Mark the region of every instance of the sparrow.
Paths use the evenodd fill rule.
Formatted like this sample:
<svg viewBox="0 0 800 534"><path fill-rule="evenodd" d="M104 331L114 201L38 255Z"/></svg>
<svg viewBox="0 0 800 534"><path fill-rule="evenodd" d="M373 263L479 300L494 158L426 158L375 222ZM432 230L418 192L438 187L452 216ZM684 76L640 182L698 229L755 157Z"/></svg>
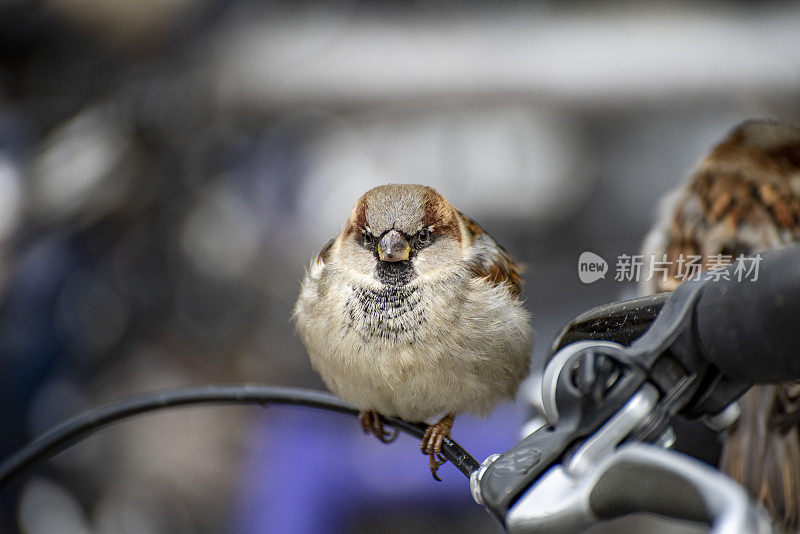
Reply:
<svg viewBox="0 0 800 534"><path fill-rule="evenodd" d="M362 430L388 444L397 436L384 430L382 416L398 417L410 422L439 421L429 426L421 442L422 453L428 456L431 473L438 481L437 470L446 461L441 454L442 441L450 434L455 416L466 412L485 417L502 399L512 399L529 368L532 337L530 318L520 297L521 282L520 269L505 251L476 223L464 215L435 190L424 185L392 184L369 189L356 203L340 234L325 245L306 273L293 313L296 329L307 350L313 367L333 393L358 408Z"/></svg>
<svg viewBox="0 0 800 534"><path fill-rule="evenodd" d="M665 198L659 219L645 240L643 251L646 258L669 262L669 271L666 277L655 276L640 287L643 293L670 291L683 281L679 259L700 255L703 269L723 258L729 260L791 245L800 241L800 130L788 124L760 120L743 122L701 160L685 182ZM800 383L754 386L739 401L740 417L728 430L724 439L720 465L722 470L745 487L753 499L764 505L778 524L788 531L796 531L800 525L800 441L798 433L800 418Z"/></svg>

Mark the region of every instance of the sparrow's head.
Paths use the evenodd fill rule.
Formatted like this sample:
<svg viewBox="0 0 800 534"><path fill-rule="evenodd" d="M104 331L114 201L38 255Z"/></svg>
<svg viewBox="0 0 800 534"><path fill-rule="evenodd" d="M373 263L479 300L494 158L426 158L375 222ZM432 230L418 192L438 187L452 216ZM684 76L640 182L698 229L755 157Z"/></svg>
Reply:
<svg viewBox="0 0 800 534"><path fill-rule="evenodd" d="M341 264L352 272L372 277L388 285L402 285L420 276L425 276L457 268L462 258L462 233L456 211L446 199L433 189L427 186L406 184L400 185L392 184L377 187L368 191L357 202L337 243L337 258Z"/></svg>

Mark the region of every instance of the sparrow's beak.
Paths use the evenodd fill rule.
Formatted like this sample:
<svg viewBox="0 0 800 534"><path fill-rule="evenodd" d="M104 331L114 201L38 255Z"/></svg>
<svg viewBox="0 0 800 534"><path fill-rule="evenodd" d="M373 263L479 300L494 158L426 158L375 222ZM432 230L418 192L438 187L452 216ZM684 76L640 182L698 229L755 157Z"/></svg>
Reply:
<svg viewBox="0 0 800 534"><path fill-rule="evenodd" d="M410 245L404 236L396 230L391 230L381 238L378 247L378 254L381 261L393 262L407 260L409 259Z"/></svg>

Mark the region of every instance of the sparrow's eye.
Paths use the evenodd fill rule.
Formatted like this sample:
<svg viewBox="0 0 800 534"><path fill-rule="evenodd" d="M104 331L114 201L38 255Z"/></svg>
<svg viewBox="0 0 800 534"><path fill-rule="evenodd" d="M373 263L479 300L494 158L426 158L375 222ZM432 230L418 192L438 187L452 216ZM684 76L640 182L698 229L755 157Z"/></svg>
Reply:
<svg viewBox="0 0 800 534"><path fill-rule="evenodd" d="M370 229L366 227L362 229L362 245L368 248L372 248L376 242L376 239Z"/></svg>
<svg viewBox="0 0 800 534"><path fill-rule="evenodd" d="M431 240L432 235L431 234L430 228L423 228L417 232L416 236L416 240L418 244L423 246L429 244Z"/></svg>

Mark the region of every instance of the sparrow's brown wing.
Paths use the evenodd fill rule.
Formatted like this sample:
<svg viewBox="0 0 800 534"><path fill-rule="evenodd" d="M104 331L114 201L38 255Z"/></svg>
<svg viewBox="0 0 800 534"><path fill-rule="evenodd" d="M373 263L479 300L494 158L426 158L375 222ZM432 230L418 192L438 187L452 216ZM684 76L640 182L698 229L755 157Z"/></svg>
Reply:
<svg viewBox="0 0 800 534"><path fill-rule="evenodd" d="M502 246L498 245L490 235L482 229L480 225L457 210L458 215L462 218L468 231L471 235L473 246L475 252L471 261L471 268L475 276L488 279L492 284L505 286L513 296L517 296L521 293L522 280L520 267L513 261L508 253Z"/></svg>
<svg viewBox="0 0 800 534"><path fill-rule="evenodd" d="M645 251L660 256L665 253L672 269L665 280L656 280L655 290L672 290L682 281L676 269L681 254L702 256L703 267L708 267L712 255L735 257L778 248L798 242L800 235L800 191L795 184L800 178L800 131L786 124L764 121L750 121L739 126L702 161L680 191L655 232L663 232L651 242L660 243L663 249ZM752 496L764 505L781 525L793 531L800 527L800 437L797 430L800 417L800 386L794 382L772 386L756 386L739 400L741 415L736 424L727 430L720 467L746 488Z"/></svg>

